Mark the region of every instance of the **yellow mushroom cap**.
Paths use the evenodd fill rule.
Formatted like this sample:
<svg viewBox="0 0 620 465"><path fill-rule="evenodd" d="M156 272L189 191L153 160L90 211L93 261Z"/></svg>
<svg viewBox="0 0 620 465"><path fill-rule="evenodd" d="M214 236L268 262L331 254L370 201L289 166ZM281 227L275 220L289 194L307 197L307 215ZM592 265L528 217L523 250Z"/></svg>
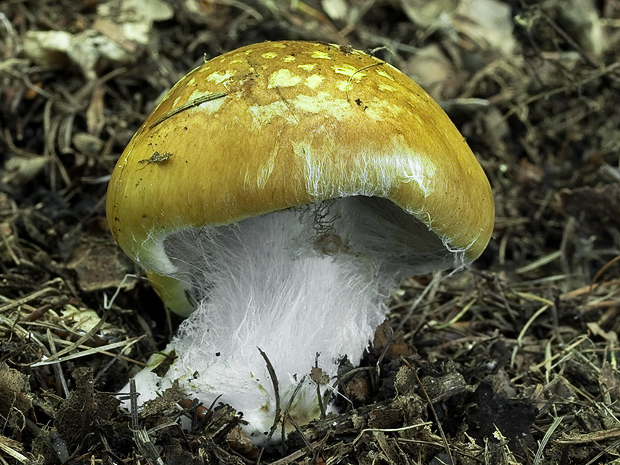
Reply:
<svg viewBox="0 0 620 465"><path fill-rule="evenodd" d="M447 115L425 91L393 66L361 51L324 43L285 41L254 44L221 55L196 68L178 82L139 129L120 158L110 180L107 202L107 216L112 234L123 250L146 270L154 286L169 307L185 315L190 311L182 301L183 288L175 288L173 280L165 276L169 265L163 246L163 238L180 229L236 223L246 218L329 199L350 196L375 196L388 199L431 229L451 249L462 251L467 262L478 258L488 243L494 223L494 205L490 184L474 155Z"/></svg>

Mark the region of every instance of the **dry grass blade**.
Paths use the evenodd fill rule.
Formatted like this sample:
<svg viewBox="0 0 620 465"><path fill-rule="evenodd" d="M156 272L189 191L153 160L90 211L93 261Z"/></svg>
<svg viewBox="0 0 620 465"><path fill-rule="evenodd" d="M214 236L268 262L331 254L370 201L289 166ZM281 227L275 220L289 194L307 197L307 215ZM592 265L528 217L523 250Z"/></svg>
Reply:
<svg viewBox="0 0 620 465"><path fill-rule="evenodd" d="M154 463L256 463L256 456L234 446L227 433L240 422L231 407L214 402L204 423L196 420L186 440L177 428L156 428L177 420L180 411L175 401L152 414L132 422L110 393L122 390L133 372L167 344L179 323L164 308L142 279L120 282L137 270L105 253L93 257L92 289L84 288L74 265L102 244L115 251L105 218L106 183L124 148L163 95L181 75L225 51L271 38L319 40L370 51L387 64L343 75L342 98L356 99L352 78L394 65L418 81L444 108L478 157L492 185L496 210L495 230L490 246L469 272L409 278L391 299L389 320L362 360L344 361L337 386L345 400L340 412L303 426L287 418L287 406L282 404L277 428L285 422L295 425L282 449L264 450L259 460L264 464L419 463L461 462L551 465L616 463L620 441L617 418L619 402L620 266L620 114L617 109L620 92L620 1L549 0L544 2L471 0L424 22L408 0L386 2L330 0L309 2L260 0L85 2L0 1L0 354L0 398L13 400L1 404L0 463L147 461ZM74 371L91 367L89 410L60 418L63 403L79 391ZM149 170L179 161L180 152L153 149L140 167ZM494 424L492 397L511 412L510 428L531 414L511 438L507 425ZM418 381L458 378L457 389L421 394ZM153 127L190 109L227 96L222 93L202 96L164 115ZM403 359L418 370L407 379ZM499 19L490 30L483 19L491 17ZM119 40L106 36L105 30L125 35ZM486 383L493 388L484 396L477 394ZM236 124L211 118L210 124ZM367 102L367 113L381 102ZM257 121L256 131L271 130ZM429 397L437 409L429 413Z"/></svg>
<svg viewBox="0 0 620 465"><path fill-rule="evenodd" d="M126 349L144 338L144 336L137 336L128 340L111 343L100 347L92 348L87 348L80 343L84 341L74 343L70 343L68 347L44 360L30 365L34 368L68 361L101 353L108 356L116 357L116 355L109 350L120 348ZM65 355L80 348L86 349L73 354ZM62 352L63 356L59 356Z"/></svg>

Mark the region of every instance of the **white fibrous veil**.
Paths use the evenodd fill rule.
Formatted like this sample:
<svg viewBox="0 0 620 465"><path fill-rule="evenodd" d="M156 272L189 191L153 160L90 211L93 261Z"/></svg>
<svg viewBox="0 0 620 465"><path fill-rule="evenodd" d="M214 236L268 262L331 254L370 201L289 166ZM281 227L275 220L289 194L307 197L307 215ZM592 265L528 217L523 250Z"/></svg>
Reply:
<svg viewBox="0 0 620 465"><path fill-rule="evenodd" d="M402 277L443 268L463 266L463 251L448 250L443 241L422 223L389 201L381 198L358 196L325 201L315 205L295 208L244 220L232 225L178 231L164 240L165 251L176 271L171 275L190 284L196 310L181 325L169 348L175 350L178 357L160 384L162 388L178 378L188 394L208 404L217 398L243 412L250 423L250 434L261 435L269 428L275 411L274 382L269 375L263 351L276 374L282 406L286 405L301 380L305 380L296 395L291 412L292 417L317 416L316 386L307 376L316 364L333 380L336 376L339 362L345 357L357 364L386 314L385 302Z"/></svg>

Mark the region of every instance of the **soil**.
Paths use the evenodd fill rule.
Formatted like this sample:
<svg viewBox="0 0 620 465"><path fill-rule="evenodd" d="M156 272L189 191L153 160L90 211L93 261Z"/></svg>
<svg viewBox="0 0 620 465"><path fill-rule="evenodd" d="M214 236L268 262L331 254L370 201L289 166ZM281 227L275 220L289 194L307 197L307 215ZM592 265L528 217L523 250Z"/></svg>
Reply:
<svg viewBox="0 0 620 465"><path fill-rule="evenodd" d="M617 361L620 300L620 5L619 0L449 0L429 2L411 0L201 1L5 0L0 5L0 460L7 464L155 463L160 464L246 463L367 464L620 464L620 374ZM395 65L421 83L440 102L472 147L492 184L496 205L496 227L489 247L471 267L458 273L417 276L406 280L390 302L391 312L364 359L338 380L338 387L352 402L341 413L299 428L284 444L264 449L252 445L238 430L239 417L231 406L200 406L191 401L176 403L181 393L172 391L134 417L121 408L117 394L155 351L164 348L181 319L167 312L140 272L112 241L104 214L108 177L127 143L159 99L180 77L206 59L249 43L279 39L316 40L363 49ZM185 431L176 422L181 415L193 420Z"/></svg>

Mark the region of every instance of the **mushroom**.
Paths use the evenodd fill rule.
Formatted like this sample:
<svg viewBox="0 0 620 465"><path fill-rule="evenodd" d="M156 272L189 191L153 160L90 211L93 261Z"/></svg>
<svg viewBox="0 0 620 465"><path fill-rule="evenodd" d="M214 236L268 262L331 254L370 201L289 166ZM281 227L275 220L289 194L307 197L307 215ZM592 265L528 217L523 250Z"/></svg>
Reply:
<svg viewBox="0 0 620 465"><path fill-rule="evenodd" d="M402 278L434 270L463 267L478 257L488 244L494 221L494 203L488 180L468 145L442 109L424 90L391 65L364 52L325 43L282 41L249 45L207 61L180 80L145 121L122 154L110 180L106 211L112 233L119 246L143 269L167 308L186 317L164 353L154 355L145 369L135 377L140 404L178 381L187 394L209 406L214 400L234 406L248 424L244 430L260 443L278 418L302 424L320 416L317 385L309 375L313 366L333 380L344 357L357 364L387 312L385 302ZM152 370L174 350L176 358L161 378Z"/></svg>

